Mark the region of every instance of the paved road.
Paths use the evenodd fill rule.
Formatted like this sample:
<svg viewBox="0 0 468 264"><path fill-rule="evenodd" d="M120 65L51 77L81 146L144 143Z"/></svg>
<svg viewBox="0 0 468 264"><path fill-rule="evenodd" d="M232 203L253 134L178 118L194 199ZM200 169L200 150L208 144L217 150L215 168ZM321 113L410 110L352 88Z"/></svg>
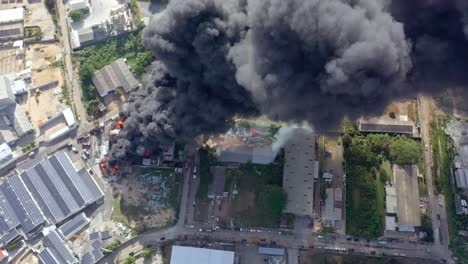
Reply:
<svg viewBox="0 0 468 264"><path fill-rule="evenodd" d="M435 112L434 108L432 106L432 101L431 97L421 96L418 99L420 123L421 123L422 139L424 146L425 174L428 192L430 215L433 224L435 244L437 252L446 259L451 261L451 253L448 248L449 242L449 237L446 213L443 203L439 204L439 200L436 194L433 182L432 169L433 160L432 153L432 144L429 132L430 130L430 123ZM444 200L442 196L440 200Z"/></svg>
<svg viewBox="0 0 468 264"><path fill-rule="evenodd" d="M176 240L187 239L221 241L226 241L240 243L258 243L262 241L274 241L279 246L294 250L308 250L315 249L333 252L347 253L350 250L357 254L369 255L373 254L380 255L396 256L396 255L413 258L420 258L440 261L443 258L447 258L442 254L446 251L440 249L440 245L426 245L407 242L393 242L386 245L382 245L375 241L368 242L364 241L348 241L345 236L335 234L323 237L315 233L302 234L287 233L276 230L258 229L254 231L247 229L243 229L243 231L219 230L211 232L199 231L200 226L196 225L185 225L186 213L187 209L193 206L187 205L189 194L189 189L193 168L189 165L184 171L184 176L179 217L177 224L166 229L158 230L146 233L132 239L122 244L116 251L102 259L99 263L119 263L131 253L136 253L145 247L152 246L162 243L167 243Z"/></svg>
<svg viewBox="0 0 468 264"><path fill-rule="evenodd" d="M57 5L58 19L58 25L61 33L59 39L62 46L62 54L64 61L64 67L65 79L68 89L69 87L72 102L70 103L75 106L73 110L77 112L75 113L80 121L79 133L84 131L88 131L90 129L90 125L87 120L87 115L81 100L81 91L80 86L78 82L78 78L74 72L72 60L71 55L72 51L70 42L69 29L67 18L66 8L64 2L60 0L56 0Z"/></svg>

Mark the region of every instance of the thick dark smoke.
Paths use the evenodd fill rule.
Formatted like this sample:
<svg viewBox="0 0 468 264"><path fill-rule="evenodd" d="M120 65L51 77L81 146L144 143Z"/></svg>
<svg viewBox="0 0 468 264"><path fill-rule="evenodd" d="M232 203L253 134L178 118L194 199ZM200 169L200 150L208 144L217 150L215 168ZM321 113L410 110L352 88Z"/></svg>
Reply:
<svg viewBox="0 0 468 264"><path fill-rule="evenodd" d="M379 114L392 99L414 96L419 92L435 91L467 83L464 71L468 63L468 4L463 0L278 0L171 0L165 13L152 21L144 33L144 45L154 52L159 61L152 66L147 77L145 87L133 95L122 134L113 146L112 159L126 158L140 143L152 146L178 138L191 139L198 135L224 131L235 114L247 116L263 113L276 120L311 123L315 129L326 129L338 125L345 114L352 118L364 114Z"/></svg>

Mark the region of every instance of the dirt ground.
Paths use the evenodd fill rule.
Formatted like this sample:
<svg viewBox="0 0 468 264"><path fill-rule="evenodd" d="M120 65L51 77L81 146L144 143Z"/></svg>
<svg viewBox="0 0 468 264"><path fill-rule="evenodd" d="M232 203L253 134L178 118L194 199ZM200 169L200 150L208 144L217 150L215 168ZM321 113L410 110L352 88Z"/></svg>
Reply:
<svg viewBox="0 0 468 264"><path fill-rule="evenodd" d="M161 209L156 213L152 212L148 212L149 208L147 195L159 191L159 185L145 186L139 183L136 176L141 174L141 172L135 172L135 174L123 178L117 182L112 183L113 193L121 193L121 206L123 213L128 219L132 228L139 229L161 227L166 225L175 219L176 212L171 208Z"/></svg>
<svg viewBox="0 0 468 264"><path fill-rule="evenodd" d="M418 120L417 107L416 103L413 99L412 101L401 101L393 102L386 108L385 113L387 115L392 112L396 114L397 116L400 115L407 115L409 119L415 122L419 121Z"/></svg>
<svg viewBox="0 0 468 264"><path fill-rule="evenodd" d="M240 220L243 219L242 215L246 213L249 209L253 209L255 206L255 193L247 188L243 188L241 187L238 194L234 197L224 198L221 203L216 204L214 212L214 216L219 218L223 223L229 224L232 218L236 224L239 225L248 224L247 221ZM232 191L234 183L242 181L236 178L240 176L236 172L236 170L233 170L233 180L230 189ZM243 183L240 185L250 185L246 181L246 177L242 177Z"/></svg>
<svg viewBox="0 0 468 264"><path fill-rule="evenodd" d="M33 69L37 70L40 69L46 69L49 65L51 63L61 58L62 51L58 44L31 44L26 47L26 60L31 61L32 63Z"/></svg>
<svg viewBox="0 0 468 264"><path fill-rule="evenodd" d="M39 264L39 260L32 252L28 252L23 258L21 258L15 262L13 263L22 264Z"/></svg>
<svg viewBox="0 0 468 264"><path fill-rule="evenodd" d="M13 48L9 49L1 49L0 52L0 75L17 72L20 71L24 69L24 64L25 64L23 52L21 49L16 48Z"/></svg>
<svg viewBox="0 0 468 264"><path fill-rule="evenodd" d="M26 60L31 61L32 63L32 87L38 87L58 80L58 84L55 86L37 93L33 89L28 95L24 95L19 102L24 111L30 116L33 127L37 130L38 126L39 125L45 122L51 117L59 113L68 107L62 100L62 95L55 95L54 90L61 89L64 83L61 67L51 67L50 64L56 60L60 59L61 53L59 46L55 44L34 44L26 47Z"/></svg>
<svg viewBox="0 0 468 264"><path fill-rule="evenodd" d="M19 101L20 105L27 115L30 117L33 127L37 130L39 125L47 121L51 117L59 113L68 107L60 101L61 95L54 95L54 90L60 89L60 85L58 87L51 89L43 91L40 94L32 93L29 95L24 95L21 101Z"/></svg>

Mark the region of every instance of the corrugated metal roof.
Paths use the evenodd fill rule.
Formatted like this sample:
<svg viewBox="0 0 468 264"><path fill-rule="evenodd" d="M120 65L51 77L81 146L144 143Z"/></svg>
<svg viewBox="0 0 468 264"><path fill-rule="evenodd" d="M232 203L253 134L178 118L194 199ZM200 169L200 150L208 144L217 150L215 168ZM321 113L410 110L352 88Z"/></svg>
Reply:
<svg viewBox="0 0 468 264"><path fill-rule="evenodd" d="M15 228L20 225L19 219L18 219L12 206L6 197L6 195L3 189L4 188L0 188L0 232L1 234L5 234L11 230L11 229Z"/></svg>
<svg viewBox="0 0 468 264"><path fill-rule="evenodd" d="M95 232L91 233L88 235L89 239L90 240L94 240L99 238L100 236L99 237L99 232Z"/></svg>
<svg viewBox="0 0 468 264"><path fill-rule="evenodd" d="M102 232L101 232L100 236L102 240L104 240L108 239L112 237L112 233L109 231L104 231Z"/></svg>
<svg viewBox="0 0 468 264"><path fill-rule="evenodd" d="M91 243L91 247L95 250L96 249L101 249L103 245L101 241L100 240L96 240Z"/></svg>
<svg viewBox="0 0 468 264"><path fill-rule="evenodd" d="M40 259L43 264L62 264L57 259L52 253L49 248L46 248L42 250L38 255Z"/></svg>
<svg viewBox="0 0 468 264"><path fill-rule="evenodd" d="M35 170L31 169L32 170L25 171L21 176L21 177L44 213L45 213L51 223L56 223L64 219L65 215L62 211L52 195L38 174Z"/></svg>
<svg viewBox="0 0 468 264"><path fill-rule="evenodd" d="M78 261L72 253L71 251L66 245L64 241L55 230L51 230L44 238L43 241L45 246L49 248L51 253L55 256L58 261L62 264L77 263Z"/></svg>
<svg viewBox="0 0 468 264"><path fill-rule="evenodd" d="M2 144L0 144L0 162L1 162L8 159L12 157L12 151L8 144L4 143Z"/></svg>
<svg viewBox="0 0 468 264"><path fill-rule="evenodd" d="M258 253L261 254L269 255L280 256L284 256L285 252L285 249L283 248L275 248L259 247L258 249Z"/></svg>
<svg viewBox="0 0 468 264"><path fill-rule="evenodd" d="M399 125L381 124L365 123L361 123L359 128L361 132L374 132L387 133L408 134L412 134L413 132L413 126L411 125Z"/></svg>
<svg viewBox="0 0 468 264"><path fill-rule="evenodd" d="M94 264L95 262L93 257L91 253L92 252L88 252L84 254L81 258L81 264Z"/></svg>
<svg viewBox="0 0 468 264"><path fill-rule="evenodd" d="M9 178L4 185L5 187L4 192L8 194L7 198L12 206L21 224L21 227L24 233L26 234L30 232L37 227L45 222L46 220L44 216L38 207L32 196L27 189L24 183L18 175L16 175Z"/></svg>
<svg viewBox="0 0 468 264"><path fill-rule="evenodd" d="M170 264L201 264L199 263L207 264L234 264L234 252L230 251L218 250L211 249L190 247L180 246L173 246L172 249Z"/></svg>
<svg viewBox="0 0 468 264"><path fill-rule="evenodd" d="M138 86L138 82L130 71L123 58L121 58L116 61L110 64L95 72L93 76L93 82L101 97L106 96L109 92L113 91L118 88L123 88L127 93Z"/></svg>
<svg viewBox="0 0 468 264"><path fill-rule="evenodd" d="M90 192L92 193L93 197L93 202L103 198L104 195L102 191L95 181L93 180L91 175L85 170L84 170L82 171L81 171L79 175L80 175Z"/></svg>
<svg viewBox="0 0 468 264"><path fill-rule="evenodd" d="M66 215L68 215L78 211L80 209L67 187L66 187L58 173L54 170L52 165L49 160L44 160L33 169L38 172L38 173L48 189L53 194L54 198L62 211Z"/></svg>
<svg viewBox="0 0 468 264"><path fill-rule="evenodd" d="M3 23L7 23L16 21L20 21L24 19L24 9L22 8L14 8L12 9L8 9L0 10L0 24Z"/></svg>
<svg viewBox="0 0 468 264"><path fill-rule="evenodd" d="M53 156L49 160L56 171L61 176L61 178L75 199L79 206L84 206L82 205L89 204L93 199L93 195L87 187L85 183L81 177L79 177L78 173L70 160L62 151Z"/></svg>
<svg viewBox="0 0 468 264"><path fill-rule="evenodd" d="M84 213L81 213L76 216L59 227L60 232L64 235L65 239L66 238L75 234L90 222L90 220L88 219Z"/></svg>
<svg viewBox="0 0 468 264"><path fill-rule="evenodd" d="M102 258L104 257L103 253L98 249L96 249L91 252L93 256L95 262L97 262Z"/></svg>

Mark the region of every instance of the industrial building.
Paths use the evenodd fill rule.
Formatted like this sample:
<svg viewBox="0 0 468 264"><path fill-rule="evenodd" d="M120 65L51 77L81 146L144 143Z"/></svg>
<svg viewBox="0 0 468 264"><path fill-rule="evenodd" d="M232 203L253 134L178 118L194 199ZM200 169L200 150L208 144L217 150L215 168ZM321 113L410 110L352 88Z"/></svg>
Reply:
<svg viewBox="0 0 468 264"><path fill-rule="evenodd" d="M413 227L421 226L421 222L419 200L418 175L419 173L416 165L394 165L393 166L393 176L395 180L395 187L386 187L386 199L387 213L391 214L395 214L395 205L396 207L396 215L398 219L398 223L399 231L414 232L415 228Z"/></svg>
<svg viewBox="0 0 468 264"><path fill-rule="evenodd" d="M87 9L89 8L88 1L89 0L70 0L68 4L69 4L69 10L70 12L73 11Z"/></svg>
<svg viewBox="0 0 468 264"><path fill-rule="evenodd" d="M11 9L0 10L0 43L8 43L12 45L14 40L22 39L24 34L23 32L24 28L24 8L15 8Z"/></svg>
<svg viewBox="0 0 468 264"><path fill-rule="evenodd" d="M2 143L1 145L0 143L0 166L11 159L12 159L13 155L11 148L6 143Z"/></svg>
<svg viewBox="0 0 468 264"><path fill-rule="evenodd" d="M172 249L170 264L201 264L199 263L207 264L234 264L234 257L235 253L231 251L218 250L212 249L201 248L181 246L173 246Z"/></svg>
<svg viewBox="0 0 468 264"><path fill-rule="evenodd" d="M343 192L341 188L327 188L326 191L326 197L323 215L323 221L326 226L337 227L338 221L342 221L343 207L343 201L342 196Z"/></svg>
<svg viewBox="0 0 468 264"><path fill-rule="evenodd" d="M396 190L394 186L385 186L386 200L386 213L389 214L397 214L398 210L397 209L397 199Z"/></svg>
<svg viewBox="0 0 468 264"><path fill-rule="evenodd" d="M225 163L244 163L251 162L255 164L269 164L273 162L276 156L276 151L275 153L270 145L260 146L253 146L241 145L243 146L229 147L218 151L218 161Z"/></svg>
<svg viewBox="0 0 468 264"><path fill-rule="evenodd" d="M81 46L86 46L91 45L104 40L108 38L108 33L105 24L97 24L92 26L84 28L78 31L77 32L77 37L79 42Z"/></svg>
<svg viewBox="0 0 468 264"><path fill-rule="evenodd" d="M64 241L64 240L56 230L47 230L44 235L43 241L43 249L38 253L39 258L43 264L71 264L78 263L78 259L74 256L72 251L68 247Z"/></svg>
<svg viewBox="0 0 468 264"><path fill-rule="evenodd" d="M313 217L314 213L313 207L314 197L314 179L318 177L319 170L318 163L315 156L315 136L305 129L297 129L294 134L285 146L285 159L283 177L283 189L287 194L288 201L284 213L291 213L300 216L306 216Z"/></svg>
<svg viewBox="0 0 468 264"><path fill-rule="evenodd" d="M100 70L94 73L93 81L100 96L103 97L117 89L122 89L127 93L138 87L138 82L133 75L122 57L116 61L106 66Z"/></svg>
<svg viewBox="0 0 468 264"><path fill-rule="evenodd" d="M32 126L28 118L22 109L16 103L13 89L11 80L5 76L0 76L0 143L6 143L10 145L15 144L19 138L34 131Z"/></svg>
<svg viewBox="0 0 468 264"><path fill-rule="evenodd" d="M87 206L103 199L103 193L91 177L87 174L79 174L65 153L60 152L49 158L37 160L20 174L7 178L0 186L0 245L4 245L22 237L28 239L38 234L45 225L53 225L62 222L82 210ZM73 218L71 224L67 223L61 228L61 232L68 236L81 225L79 219Z"/></svg>
<svg viewBox="0 0 468 264"><path fill-rule="evenodd" d="M68 239L77 233L86 226L90 223L90 219L86 217L85 213L80 213L59 227L58 229L65 239Z"/></svg>
<svg viewBox="0 0 468 264"><path fill-rule="evenodd" d="M226 168L222 166L212 166L210 169L211 174L213 175L213 179L212 183L208 186L208 198L222 198L224 195L225 182L226 174Z"/></svg>
<svg viewBox="0 0 468 264"><path fill-rule="evenodd" d="M401 116L397 118L393 119L387 116L377 118L372 118L368 119L362 118L358 121L358 128L361 133L384 133L398 135L404 135L410 137L420 137L419 130L415 125L413 121L408 120L408 116Z"/></svg>

